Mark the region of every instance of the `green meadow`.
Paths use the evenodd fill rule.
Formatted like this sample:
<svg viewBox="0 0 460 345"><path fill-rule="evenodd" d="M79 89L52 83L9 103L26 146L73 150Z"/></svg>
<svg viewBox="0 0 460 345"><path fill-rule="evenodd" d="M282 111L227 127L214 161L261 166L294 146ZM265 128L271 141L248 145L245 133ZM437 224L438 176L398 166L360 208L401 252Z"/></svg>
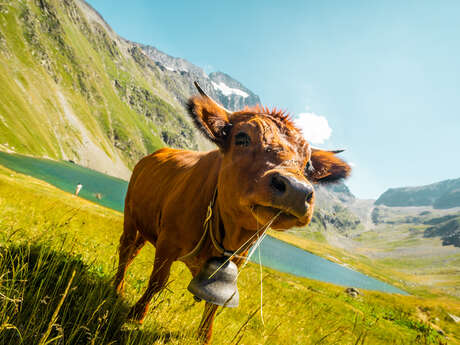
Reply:
<svg viewBox="0 0 460 345"><path fill-rule="evenodd" d="M62 191L44 182L0 167L0 344L196 344L195 333L201 317L203 303L196 303L186 288L192 276L182 263L174 263L168 287L153 300L147 318L142 326L125 322L129 307L141 296L153 265L154 246L146 246L128 271L126 292L122 298L113 293L111 282L117 262L117 247L122 228L122 214ZM258 265L249 263L239 277L240 304L238 308L221 309L215 322L214 344L460 344L460 328L448 314L460 315L460 305L457 300L441 296L426 298L365 291L356 299L346 295L342 287L285 274L266 268L262 270L263 298L260 293L261 272Z"/></svg>

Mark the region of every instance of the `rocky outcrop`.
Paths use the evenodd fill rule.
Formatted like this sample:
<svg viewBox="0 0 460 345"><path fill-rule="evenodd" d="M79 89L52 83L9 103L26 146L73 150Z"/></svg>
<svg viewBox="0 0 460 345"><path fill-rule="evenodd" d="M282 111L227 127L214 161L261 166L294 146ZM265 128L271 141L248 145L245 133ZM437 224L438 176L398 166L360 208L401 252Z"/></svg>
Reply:
<svg viewBox="0 0 460 345"><path fill-rule="evenodd" d="M460 248L460 216L457 217L447 218L448 220L437 224L433 226L426 229L424 233L424 237L439 237L442 239L443 245L453 245Z"/></svg>

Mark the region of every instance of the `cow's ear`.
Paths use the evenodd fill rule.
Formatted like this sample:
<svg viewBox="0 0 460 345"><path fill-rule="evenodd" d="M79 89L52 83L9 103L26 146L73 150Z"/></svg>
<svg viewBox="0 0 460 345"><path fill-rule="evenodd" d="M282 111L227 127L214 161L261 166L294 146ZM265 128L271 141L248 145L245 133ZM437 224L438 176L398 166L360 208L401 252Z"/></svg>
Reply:
<svg viewBox="0 0 460 345"><path fill-rule="evenodd" d="M197 128L208 138L217 145L222 148L225 146L226 140L229 134L231 126L229 119L230 112L220 106L209 97L205 95L201 95L190 98L188 102L188 110Z"/></svg>
<svg viewBox="0 0 460 345"><path fill-rule="evenodd" d="M308 165L307 164L306 174L309 180L314 183L331 183L338 182L342 179L348 177L351 171L351 167L344 161L336 156L336 154L342 151L327 151L316 149L312 149L310 161Z"/></svg>

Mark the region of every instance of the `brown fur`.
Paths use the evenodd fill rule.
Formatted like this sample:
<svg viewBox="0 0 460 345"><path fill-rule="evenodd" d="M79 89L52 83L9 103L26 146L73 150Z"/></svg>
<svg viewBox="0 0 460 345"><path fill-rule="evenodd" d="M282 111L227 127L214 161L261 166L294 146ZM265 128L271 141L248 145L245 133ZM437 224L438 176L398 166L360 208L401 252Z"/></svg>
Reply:
<svg viewBox="0 0 460 345"><path fill-rule="evenodd" d="M140 321L145 317L151 297L165 286L172 262L191 251L198 242L203 232L203 224L208 206L216 188L218 192L212 220L217 239L226 250L235 251L259 229L274 217L276 213L282 212L272 225L273 229L282 230L297 226L304 226L310 222L313 211L314 197L307 199L306 211L301 213L292 211L288 204L292 200L284 197L276 199L273 183L273 176L280 175L293 179L306 188L312 183L331 182L348 176L350 169L347 164L329 152L311 149L287 114L283 112L260 107L229 113L206 96L197 96L190 99L188 107L191 115L200 130L220 148L209 152L198 152L163 148L142 159L135 167L129 185L125 203L124 232L120 240L120 253L119 266L115 281L116 291L122 291L126 269L147 240L156 247L154 268L146 291L130 312L130 318ZM194 277L209 258L220 255L211 242L208 235L199 254L184 261ZM213 319L217 307L207 303L199 333L206 343L210 341ZM235 137L239 134L249 138L249 145L237 145ZM307 163L311 160L312 166L306 170Z"/></svg>
<svg viewBox="0 0 460 345"><path fill-rule="evenodd" d="M312 155L311 160L315 162L313 165L313 172L307 176L315 183L323 183L334 182L338 179L345 178L350 174L351 170L350 166L346 163L340 159L335 156L334 152L312 149Z"/></svg>

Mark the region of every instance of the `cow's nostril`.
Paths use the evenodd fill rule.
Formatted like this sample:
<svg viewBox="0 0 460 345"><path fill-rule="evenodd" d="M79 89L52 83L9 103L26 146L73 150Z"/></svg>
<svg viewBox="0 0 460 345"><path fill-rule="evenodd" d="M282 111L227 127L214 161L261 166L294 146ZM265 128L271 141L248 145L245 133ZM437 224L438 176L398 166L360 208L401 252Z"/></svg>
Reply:
<svg viewBox="0 0 460 345"><path fill-rule="evenodd" d="M277 191L281 193L284 193L286 190L286 184L284 180L284 179L277 175L276 175L272 177L271 182L271 187Z"/></svg>
<svg viewBox="0 0 460 345"><path fill-rule="evenodd" d="M310 191L307 196L306 198L306 202L309 203L311 202L313 195L313 191Z"/></svg>

